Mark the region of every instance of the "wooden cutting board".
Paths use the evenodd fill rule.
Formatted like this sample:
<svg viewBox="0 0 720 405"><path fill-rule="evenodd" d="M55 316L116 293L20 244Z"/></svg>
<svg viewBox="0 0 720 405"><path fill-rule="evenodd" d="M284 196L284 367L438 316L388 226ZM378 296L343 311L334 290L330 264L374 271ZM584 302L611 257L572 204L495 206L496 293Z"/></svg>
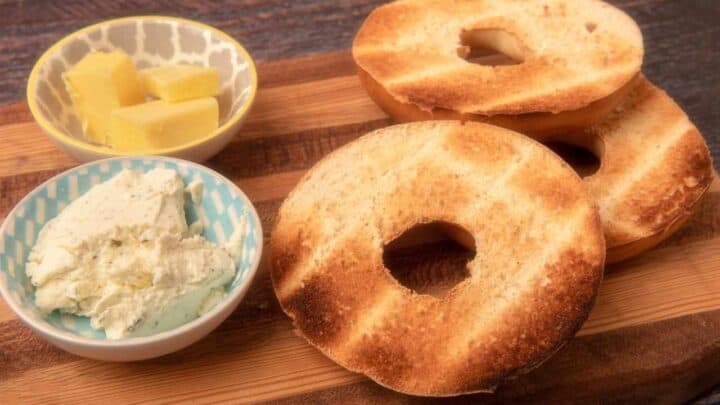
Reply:
<svg viewBox="0 0 720 405"><path fill-rule="evenodd" d="M720 184L716 180L695 217L679 232L656 249L632 261L608 268L595 308L576 339L543 366L499 388L497 393L460 398L470 402L503 402L537 400L616 400L627 401L650 400L672 403L687 400L720 381ZM145 402L191 401L195 403L280 400L290 402L414 402L420 399L396 394L334 364L294 334L290 323L277 306L268 276L267 260L263 260L258 276L241 306L219 329L200 342L180 352L158 359L128 364L95 362L70 355L45 343L21 323L4 303L0 302L0 398L39 403L104 401ZM237 182L255 203L268 234L282 199L311 165L329 152L367 132L391 123L360 88L348 53L334 53L266 63L259 65L261 89L250 119L230 146L207 164ZM0 107L0 215L4 216L21 197L47 178L78 163L54 147L33 122L24 103Z"/></svg>

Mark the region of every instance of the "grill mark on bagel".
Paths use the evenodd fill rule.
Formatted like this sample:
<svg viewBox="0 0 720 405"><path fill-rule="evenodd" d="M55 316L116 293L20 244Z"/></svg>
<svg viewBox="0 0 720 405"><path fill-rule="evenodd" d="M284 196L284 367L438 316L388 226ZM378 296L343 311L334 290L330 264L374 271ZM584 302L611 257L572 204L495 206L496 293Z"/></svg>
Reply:
<svg viewBox="0 0 720 405"><path fill-rule="evenodd" d="M505 185L509 179L513 177L526 163L530 156L529 147L518 151L519 157L513 161L511 166L503 169L501 176L495 177L491 184L486 188L487 192L483 194L483 199L478 199L474 205L466 211L475 211L480 209L484 206L488 207L498 200L496 194L502 190L500 186ZM374 328L382 325L386 311L391 305L397 297L387 292L385 296L382 296L369 312L370 315L365 315L366 318L358 321L360 325L346 338L344 346L350 350L353 345L357 343L360 337L364 334L372 333ZM456 160L450 159L446 161L449 166L459 166ZM473 269L472 262L467 264L469 269ZM448 153L444 151L440 153Z"/></svg>
<svg viewBox="0 0 720 405"><path fill-rule="evenodd" d="M575 235L590 234L588 260L601 266L604 249L597 213L591 215L592 204L579 178L557 157L527 138L499 128L478 124L436 121L391 127L355 141L356 149L341 149L315 167L303 182L283 205L283 213L297 219L281 218L272 237L273 241L281 241L314 210L313 200L325 204L318 190L337 192L344 187L342 182L328 189L328 178L322 174L334 167L338 179L348 179L347 184L380 190L368 194L367 209L358 215L352 200L348 203L342 200L357 195L339 196L336 205L350 209L347 213L337 210L329 213L349 218L358 225L343 241L329 243L343 245L302 277L305 287L295 289L281 304L307 339L326 354L345 367L365 374L382 384L404 392L419 394L448 395L485 389L499 380L491 373L476 369L464 371L472 375L453 380L456 365L447 362L441 349L457 339L455 324L466 326L461 317L483 310L492 313L493 294L504 294L502 285L512 285L515 269L509 269L505 259L514 260L516 250L530 249L518 257L526 265L555 241L555 224L561 219ZM415 294L399 285L382 266L382 245L418 220L434 220L438 218L455 223L471 232L476 240L494 242L494 246L478 244L479 254L468 266L474 268L469 278L458 284L440 299L422 294ZM547 208L557 196L526 188L523 173L541 170L576 192L578 204L562 203L554 215ZM376 168L359 170L369 153ZM509 227L491 219L497 215L513 223ZM485 386L469 386L465 381L478 379ZM293 246L272 243L272 250L289 248ZM377 151L396 150L377 160ZM587 224L577 224L584 207ZM413 147L399 150L393 147L412 142ZM550 334L547 339L554 345L563 344ZM510 364L509 369L520 370L527 365ZM490 213L488 225L480 212ZM474 277L486 279L479 283L469 283ZM573 323L574 319L559 318L558 322ZM527 225L536 230L534 234L524 231ZM567 263L557 265L571 271ZM481 210L473 215L467 210ZM551 354L546 350L536 355Z"/></svg>
<svg viewBox="0 0 720 405"><path fill-rule="evenodd" d="M643 54L642 37L636 23L619 9L592 1L575 2L554 0L541 4L550 8L543 9L540 2L513 3L509 2L474 1L437 2L417 0L413 2L392 3L379 7L371 13L361 27L353 43L353 56L359 68L367 73L399 101L407 100L426 111L440 106L461 113L487 115L569 111L576 110L609 96L630 80L640 69ZM524 49L524 63L493 69L469 63L456 54L463 30L500 30L512 34ZM591 34L586 27L588 12L597 21ZM447 74L435 67L440 59L447 65ZM559 10L565 6L565 12L544 12L551 9Z"/></svg>
<svg viewBox="0 0 720 405"><path fill-rule="evenodd" d="M396 97L407 99L412 98L398 93L394 87L402 87L407 84L416 82L416 81L447 73L451 73L458 70L458 66L446 63L442 63L443 59L439 59L430 64L423 64L422 69L404 73L402 74L396 74L391 77L384 80L386 88ZM493 69L493 66L482 66L478 65L477 69ZM387 58L390 54L382 54L377 56L380 58Z"/></svg>
<svg viewBox="0 0 720 405"><path fill-rule="evenodd" d="M417 374L421 369L433 382L431 386L433 390L464 392L487 391L496 383L488 385L476 385L461 384L462 378L455 375L473 374L485 369L483 365L469 370L460 363L454 362L450 354L442 354L422 360L416 359L412 366L405 363L408 353L401 348L421 346L433 348L452 347L453 334L443 327L442 319L451 319L454 324L469 325L473 322L457 321L457 317L469 312L462 309L474 306L449 298L450 302L455 301L455 311L443 309L443 317L433 318L423 325L428 327L428 334L436 336L421 341L405 342L405 334L397 334L404 329L402 314L410 312L415 313L418 308L427 313L433 313L439 309L426 305L427 301L400 301L401 307L395 308L392 319L387 319L384 327L364 340L351 354L345 365L354 370L360 369L383 385L391 385L395 389L403 392L416 393L431 388L427 386L418 386ZM590 290L589 298L581 305L580 313L581 321L572 322L569 327L557 333L563 333L562 341L556 342L553 336L545 337L546 341L554 343L555 347L548 343L545 347L526 353L517 362L521 362L523 358L530 358L538 362L548 356L573 335L570 331L575 331L586 317L598 282L586 283L586 285L578 286L578 291L583 292ZM589 275L599 280L602 265L597 263L595 267L581 272L583 278ZM477 377L483 380L497 381L513 371L512 367L502 375L483 374ZM594 255L601 255L604 250L602 243L595 243L599 248L587 255L589 261ZM595 228L599 230L599 219L594 215L590 221ZM386 362L401 361L397 368L393 368ZM383 354L379 357L367 358L377 350ZM573 247L566 247L557 254L565 252L574 252ZM490 362L501 356L488 355L485 359ZM573 222L571 220L565 232L572 233ZM588 216L579 211L575 213L579 218ZM473 295L473 291L464 291L463 296ZM560 259L555 262L567 264L567 260ZM538 272L548 266L536 266ZM410 328L420 326L413 323L406 326ZM503 312L501 308L495 310L496 314ZM447 335L439 334L442 328ZM506 355L503 360L510 361ZM439 299L432 302L440 303ZM599 234L594 237L599 240ZM415 315L409 315L411 320ZM527 290L534 291L533 287ZM542 330L537 333L547 332Z"/></svg>
<svg viewBox="0 0 720 405"><path fill-rule="evenodd" d="M665 159L659 159L657 166L663 169L648 168L649 173L644 182L632 188L632 194L615 203L613 209L622 213L637 212L635 217L624 216L614 218L613 227L621 230L633 229L632 235L644 236L660 232L674 225L676 221L687 219L698 201L708 188L712 179L712 165L708 150L698 131L691 128L666 154ZM653 198L635 199L634 195L654 196ZM615 245L618 240L610 240Z"/></svg>
<svg viewBox="0 0 720 405"><path fill-rule="evenodd" d="M344 338L339 339L341 346L346 350L354 350L356 346L361 339L366 338L374 332L375 328L381 324L388 309L397 304L402 297L402 290L397 288L391 283L385 290L373 298L374 303L371 308L362 314L358 314L359 318L355 321L355 325Z"/></svg>
<svg viewBox="0 0 720 405"><path fill-rule="evenodd" d="M617 262L636 255L658 244L689 219L712 180L712 160L705 141L684 112L664 91L654 85L641 74L631 88L627 97L601 122L575 136L575 140L585 144L592 143L595 151L600 155L600 170L584 179L588 189L598 203L605 231L609 263Z"/></svg>
<svg viewBox="0 0 720 405"><path fill-rule="evenodd" d="M678 144L684 136L694 129L691 123L686 119L682 119L675 123L668 132L669 135L663 139L661 144L655 149L648 150L642 159L637 159L632 167L625 169L627 173L620 182L612 185L610 190L602 194L597 196L601 215L606 221L613 221L615 217L614 207L623 200L622 196L632 193L631 188L645 177L648 172L655 170L657 166L664 161L666 154L670 152L671 148Z"/></svg>
<svg viewBox="0 0 720 405"><path fill-rule="evenodd" d="M378 51L362 56L368 60L373 60L382 61L385 68L381 67L375 71L376 75L383 78L383 82L387 82L399 84L409 82L406 78L415 76L417 78L424 77L451 71L458 67L449 62L454 61L455 57L441 56L435 55L432 60L427 61L423 60L409 59L416 55L399 52ZM400 95L394 94L403 98L407 98L407 95ZM391 92L395 93L391 88Z"/></svg>
<svg viewBox="0 0 720 405"><path fill-rule="evenodd" d="M377 295L376 291L386 285L389 279L385 278L363 278L366 272L379 271L382 267L381 258L369 254L373 238L368 238L361 231L356 233L345 243L346 249L336 249L324 259L323 264L316 266L315 271L306 274L301 287L292 291L284 305L291 313L312 314L308 316L294 316L294 323L304 335L317 343L332 349L337 346L348 329L353 327L354 321L347 322L367 310L367 304Z"/></svg>
<svg viewBox="0 0 720 405"><path fill-rule="evenodd" d="M459 74L467 68L445 62L440 58L435 58L432 63L423 63L421 68L414 68L408 72L396 73L383 79L383 87L396 99L405 103L409 102L424 110L439 108L454 109L450 104L454 100L466 98L465 94L459 93L451 97L439 98L429 102L425 101L438 95L434 87L429 87L433 77L445 74ZM599 87L610 87L617 90L633 80L633 76L624 81L618 81L619 73L627 70L626 66L621 65L614 68L601 71L591 78L585 76L574 81L566 79L545 90L548 94L540 94L539 97L545 97L548 101L556 104L564 99L557 95L558 90L574 94L566 102L585 94L593 92ZM537 95L539 88L530 88L523 91L513 91L503 97L498 95L499 91L488 91L487 99L473 108L457 109L460 114L476 114L488 116L525 114L532 113L513 106L519 101L526 99L528 94ZM502 77L498 77L491 81L478 82L477 85L490 86L504 81L503 77L527 74L522 63L517 65L502 66ZM568 110L549 104L536 106L538 111L553 113L560 113ZM404 59L408 57L389 52L385 54L378 53L375 58L385 60L392 58ZM497 67L476 65L475 70L493 70ZM574 109L579 109L600 99L588 97L589 102ZM533 57L529 56L525 61L532 62ZM608 96L612 95L613 90L608 90ZM375 81L378 79L371 75Z"/></svg>
<svg viewBox="0 0 720 405"><path fill-rule="evenodd" d="M555 259L548 261L542 268L555 279L570 278L566 283L547 285L540 301L536 295L529 305L516 305L506 313L505 321L510 318L512 323L531 325L535 326L524 330L499 332L492 341L484 341L469 349L464 361L459 362L456 369L450 373L464 390L492 387L509 376L527 372L539 366L551 355L558 351L579 329L589 313L595 300L597 288L600 284L602 272L597 263L593 263L592 256L579 251L572 246L561 251ZM471 370L502 370L489 372L482 378L472 375ZM531 292L544 287L538 285L543 280L534 280L535 285L525 291ZM567 268L573 268L572 272L568 275ZM531 306L533 311L526 310ZM557 311L561 307L565 311Z"/></svg>
<svg viewBox="0 0 720 405"><path fill-rule="evenodd" d="M313 271L317 266L306 265L307 262L319 263L326 259L328 255L332 254L333 249L327 247L327 240L325 243L320 245L313 253L306 262L302 262L296 265L290 275L285 274L285 277L291 277L283 280L276 289L277 295L281 301L286 297L292 295L295 290L303 286L303 280L312 275ZM431 144L432 137L428 136L415 154L410 157L406 155L397 163L393 169L386 171L377 181L379 186L375 189L382 189L383 182L392 177L394 173L400 171L409 165L413 164L420 159ZM356 216L363 218L367 216L363 212L369 212L373 208L371 202L375 193L371 193L366 197L370 200L363 205L362 202L354 207L363 211L354 213ZM336 242L355 230L350 227L341 227L334 232L334 246L340 246L341 244ZM307 178L301 181L301 183L305 182Z"/></svg>
<svg viewBox="0 0 720 405"><path fill-rule="evenodd" d="M512 186L508 182L508 180L513 178L522 165L515 164L515 165L510 167L513 169L508 169L504 172L502 178L498 177L495 181L497 188L492 188L498 191L507 191L507 189L499 186L505 185L506 186ZM581 206L576 210L576 218L580 218L587 217L590 207L587 205ZM395 373L393 378L398 378L398 374L402 372L412 370L405 367L402 367L401 370L395 370L394 373ZM382 327L384 323L375 321L374 324L376 328ZM439 369L438 373L443 374L447 371L444 367L439 367L438 365ZM572 229L573 225L569 225L566 231L570 235L573 231ZM573 224L573 219L563 218L566 221L571 224ZM476 263L468 267L470 267L479 270ZM595 254L602 254L603 249L601 247ZM395 351L396 355L402 359L401 352ZM486 201L487 206L491 206L494 201ZM434 360L437 362L442 362L442 356ZM381 380L381 383L393 384L391 382ZM466 390L470 388L469 386L463 386L461 389ZM594 215L594 220L599 223L599 219ZM416 388L411 387L405 388L411 391ZM538 271L542 270L543 266L538 266ZM543 204L546 202L541 200L539 204ZM440 345L442 342L435 342L435 344ZM398 311L395 311L394 314L397 317ZM385 322L390 322L390 319L382 321ZM358 351L362 352L363 348L361 347ZM534 208L530 208L529 211L534 211ZM391 306L384 306L384 309L386 309ZM359 340L354 340L352 343L356 343ZM441 378L442 376L438 374L437 378ZM448 378L449 382L453 380L452 378ZM595 269L596 273L599 272L599 269ZM502 313L502 308L497 311ZM553 159L556 158L553 156L549 156ZM396 323L399 321L396 320L392 323ZM527 204L533 205L533 202L532 202ZM454 346L451 342L449 346ZM472 387L473 391L477 387ZM599 224L593 224L597 227ZM444 386L444 389L447 389L447 386ZM448 164L452 165L455 163L449 163ZM539 203L536 199L534 202ZM400 310L399 313L404 313ZM349 341L348 344L349 346L351 343ZM385 311L381 312L385 314ZM374 317L378 317L375 314ZM347 346L345 350L348 350ZM404 380L401 377L400 380ZM494 378L498 377L492 376Z"/></svg>
<svg viewBox="0 0 720 405"><path fill-rule="evenodd" d="M618 245L618 241L631 240L638 237L643 233L643 229L634 222L628 221L621 221L615 220L611 222L604 219L604 224L606 239L609 248L613 247Z"/></svg>
<svg viewBox="0 0 720 405"><path fill-rule="evenodd" d="M577 241L573 238L577 236L576 226L586 227L582 220L588 218L589 206L580 206L575 211L573 216L566 221L561 234L555 233L553 239L555 243L542 251L537 259L528 261L519 271L514 273L520 276L512 282L510 286L506 286L503 295L493 302L496 308L494 312L495 316L477 323L476 314L467 314L467 318L459 323L474 326L466 329L463 335L458 334L455 339L447 344L449 358L458 360L456 367L463 369L462 362L468 358L468 353L473 351L477 342L494 340L481 338L483 332L504 320L500 316L505 314L506 310L516 305L524 295L538 295L537 290L532 284L538 281L538 275L552 262L562 262L562 256L576 249ZM552 286L554 279L543 279L538 282ZM586 286L578 283L577 287L586 288ZM589 312L589 307L585 315Z"/></svg>
<svg viewBox="0 0 720 405"><path fill-rule="evenodd" d="M607 69L599 72L592 78L584 77L575 81L563 81L546 90L546 94L541 93L538 97L544 97L546 101L538 104L535 110L553 113L557 114L569 110L558 105L562 101L571 103L579 96L587 96L588 103L577 106L571 110L579 109L603 98L592 96L597 88L608 87L607 96L611 95L616 90L620 89L634 77L629 77L624 81L619 78L621 72L628 69L624 66L619 66L613 69ZM531 88L524 93L520 91L511 93L504 97L495 97L492 103L487 103L482 106L483 109L492 110L492 113L487 115L519 114L527 113L517 108L515 104L521 102L528 93L538 94L538 88ZM563 90L573 94L564 97L556 95L556 92ZM461 112L470 113L478 113L477 109Z"/></svg>
<svg viewBox="0 0 720 405"><path fill-rule="evenodd" d="M466 213L476 212L484 209L488 209L494 204L498 202L497 194L503 191L502 187L507 186L512 178L527 164L531 157L530 148L523 149L513 162L513 165L501 171L501 175L496 177L484 190L483 194L477 198L470 208L460 215L459 219L462 223L469 221L473 218L462 216Z"/></svg>
<svg viewBox="0 0 720 405"><path fill-rule="evenodd" d="M510 184L521 190L526 190L529 198L531 196L538 201L539 209L548 211L552 213L560 210L569 209L578 203L576 193L578 191L563 184L559 184L553 179L548 178L546 174L540 171L527 173L522 176L517 178L513 178ZM568 164L567 169L573 170Z"/></svg>
<svg viewBox="0 0 720 405"><path fill-rule="evenodd" d="M274 278L276 280L276 293L280 302L283 303L299 288L304 288L303 280L308 277L313 266L308 265L307 263L319 263L325 260L332 254L334 249L338 249L345 236L351 231L344 227L342 234L336 236L337 244L329 245L326 243L319 244L309 255L305 254L296 256L291 256L287 255L279 257L275 260L274 267L277 269L284 269L282 273L277 270ZM288 265L292 263L292 268Z"/></svg>

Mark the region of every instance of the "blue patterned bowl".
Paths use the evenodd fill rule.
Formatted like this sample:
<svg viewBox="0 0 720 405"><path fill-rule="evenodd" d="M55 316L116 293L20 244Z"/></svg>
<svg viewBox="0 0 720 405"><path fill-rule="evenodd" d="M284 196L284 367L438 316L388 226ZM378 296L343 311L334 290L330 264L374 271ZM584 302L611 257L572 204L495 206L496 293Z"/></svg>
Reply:
<svg viewBox="0 0 720 405"><path fill-rule="evenodd" d="M129 361L160 356L180 349L204 337L232 313L245 294L257 270L261 256L263 237L258 215L249 199L230 181L219 174L201 165L177 159L164 157L129 157L106 159L75 167L46 181L22 199L8 215L0 228L0 294L21 320L50 342L74 354L102 360ZM54 312L46 316L40 313L34 303L34 289L25 273L25 263L40 230L47 221L54 217L68 204L86 192L94 185L109 179L126 167L146 172L159 167L173 169L179 173L186 184L199 178L205 185L201 204L208 221L202 236L213 242L222 243L229 238L235 227L244 217L246 230L242 254L238 260L236 277L227 287L226 299L204 315L172 330L145 337L136 337L119 340L106 339L104 332L91 329L88 318ZM190 223L196 215L191 203L185 209Z"/></svg>

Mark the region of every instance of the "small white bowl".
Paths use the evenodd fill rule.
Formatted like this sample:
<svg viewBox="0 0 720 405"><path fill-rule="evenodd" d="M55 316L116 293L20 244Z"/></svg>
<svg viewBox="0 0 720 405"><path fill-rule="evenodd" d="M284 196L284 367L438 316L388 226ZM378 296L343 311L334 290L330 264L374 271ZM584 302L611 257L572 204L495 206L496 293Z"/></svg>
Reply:
<svg viewBox="0 0 720 405"><path fill-rule="evenodd" d="M32 70L27 85L27 98L30 111L38 124L54 143L67 153L83 162L109 157L126 155L104 146L88 142L85 138L62 79L62 74L91 51L122 50L130 56L138 68L142 68L170 63L195 64L217 68L220 76L221 88L218 100L220 115L220 124L218 129L204 137L176 147L154 150L151 154L177 157L198 162L204 161L216 154L229 143L240 128L254 101L257 90L257 74L254 62L243 46L230 36L213 27L190 20L161 16L142 16L108 20L82 29L68 35L49 48L38 60Z"/></svg>
<svg viewBox="0 0 720 405"><path fill-rule="evenodd" d="M200 165L178 159L161 157L129 157L107 159L75 167L48 180L24 197L8 215L0 228L0 294L19 318L49 342L71 353L94 359L113 361L132 361L156 357L176 351L197 341L212 331L233 312L246 293L257 270L262 252L263 235L260 220L250 200L230 181L219 174ZM212 309L198 318L171 330L146 337L136 337L118 340L106 339L104 332L91 329L88 318L70 315L61 315L56 311L45 317L34 304L34 289L25 273L27 257L43 225L58 214L63 207L88 190L93 184L109 179L124 168L131 168L145 172L157 167L169 168L178 171L186 184L195 179L203 180L205 190L201 203L208 222L202 236L213 242L221 243L232 234L233 229L244 219L246 228L244 243L235 278L227 287L228 291L225 299Z"/></svg>

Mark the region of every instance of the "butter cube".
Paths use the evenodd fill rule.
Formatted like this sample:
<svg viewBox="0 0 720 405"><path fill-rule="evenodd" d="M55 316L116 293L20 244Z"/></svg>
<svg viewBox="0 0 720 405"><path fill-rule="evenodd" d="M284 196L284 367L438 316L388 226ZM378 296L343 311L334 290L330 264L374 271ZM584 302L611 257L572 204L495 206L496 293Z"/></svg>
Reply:
<svg viewBox="0 0 720 405"><path fill-rule="evenodd" d="M141 70L140 73L143 83L148 94L166 101L182 101L197 98L213 96L217 95L219 91L219 75L217 69L209 67L205 67L190 65L165 65Z"/></svg>
<svg viewBox="0 0 720 405"><path fill-rule="evenodd" d="M152 101L134 106L120 108L113 111L110 122L110 130L108 140L110 146L120 152L131 153L152 153L159 149L178 146L209 135L218 127L219 115L217 100L211 96L187 101L174 103L161 100Z"/></svg>
<svg viewBox="0 0 720 405"><path fill-rule="evenodd" d="M130 57L122 52L91 52L84 57L63 75L67 90L72 100L75 111L82 124L85 137L95 143L106 144L110 123L111 112L119 107L133 105L143 102L145 98L141 80Z"/></svg>

